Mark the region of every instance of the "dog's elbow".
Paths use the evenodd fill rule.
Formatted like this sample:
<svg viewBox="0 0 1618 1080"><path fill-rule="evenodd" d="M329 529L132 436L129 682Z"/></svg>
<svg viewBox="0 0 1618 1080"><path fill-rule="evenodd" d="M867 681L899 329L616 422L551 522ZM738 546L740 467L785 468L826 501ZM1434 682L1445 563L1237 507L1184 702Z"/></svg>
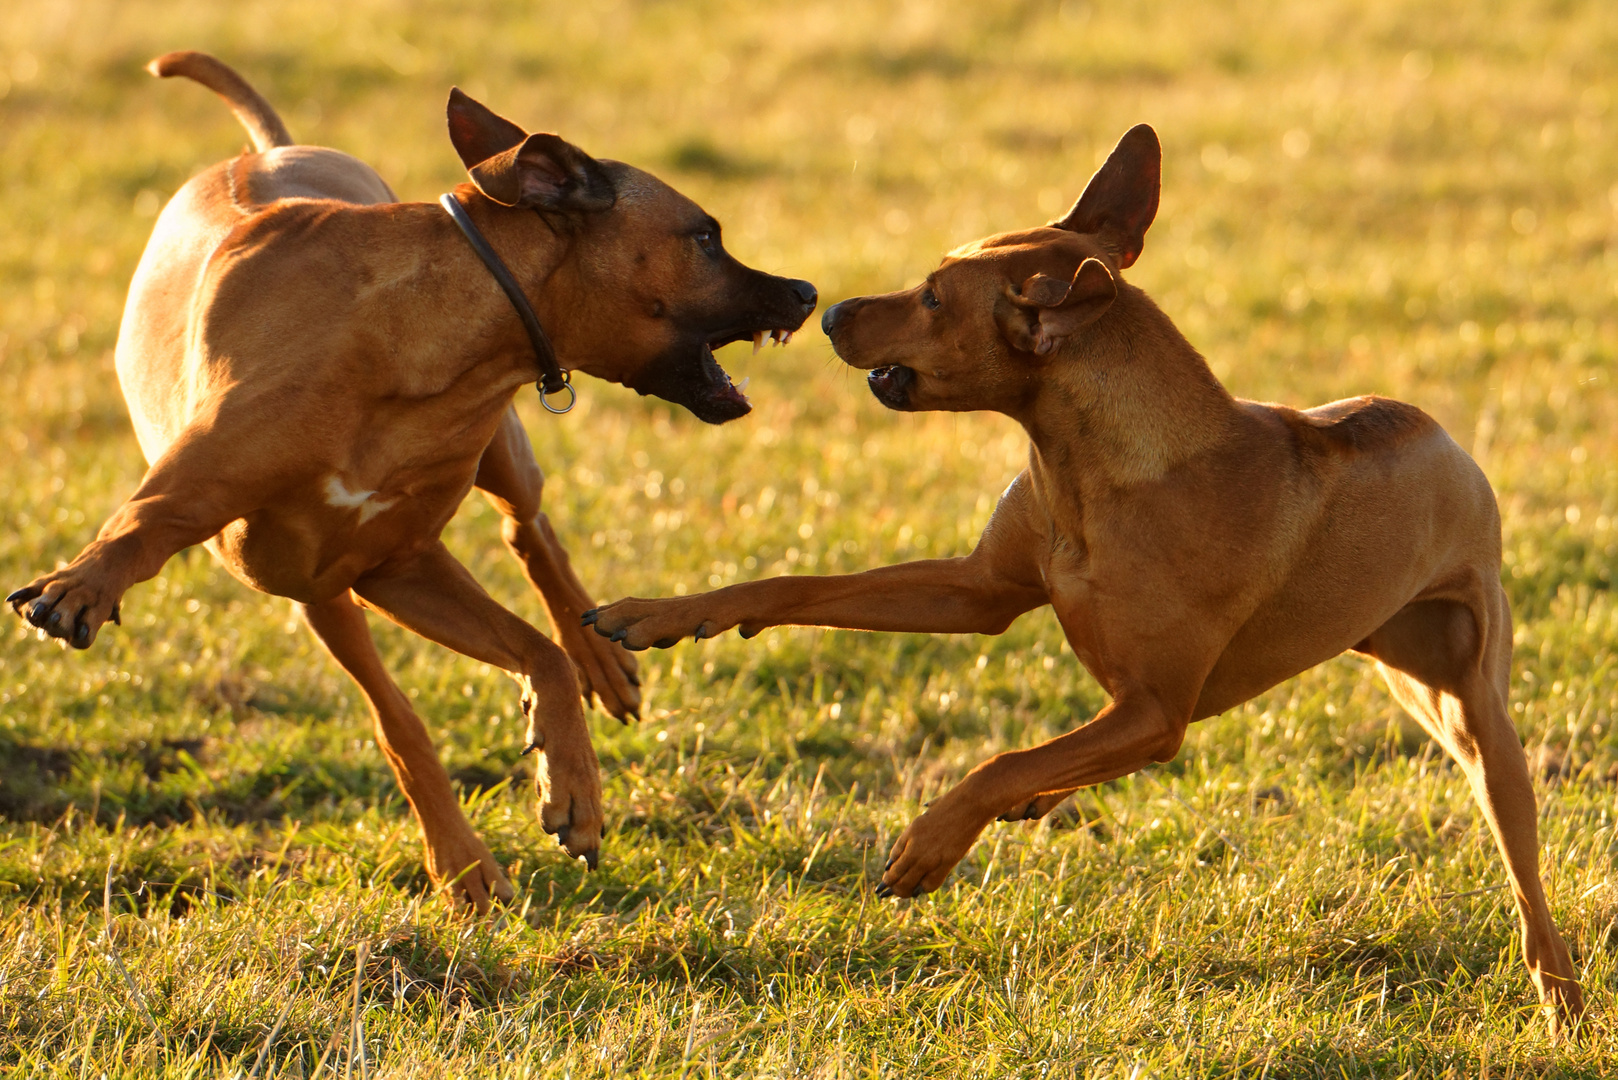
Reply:
<svg viewBox="0 0 1618 1080"><path fill-rule="evenodd" d="M1144 732L1145 752L1154 763L1166 763L1172 761L1177 755L1183 743L1189 725L1187 719L1171 716L1164 712L1159 712L1152 719L1149 731Z"/></svg>
<svg viewBox="0 0 1618 1080"><path fill-rule="evenodd" d="M991 583L986 583L975 588L969 604L970 612L969 620L972 624L968 632L992 636L1003 634L1017 618L1043 602L1043 597L1025 597L1008 591Z"/></svg>

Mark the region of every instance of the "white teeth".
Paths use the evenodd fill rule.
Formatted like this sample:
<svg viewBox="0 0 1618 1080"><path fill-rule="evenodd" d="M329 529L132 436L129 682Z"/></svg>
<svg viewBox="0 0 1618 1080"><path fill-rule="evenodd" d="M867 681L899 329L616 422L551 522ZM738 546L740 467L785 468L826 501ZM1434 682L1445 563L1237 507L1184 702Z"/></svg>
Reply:
<svg viewBox="0 0 1618 1080"><path fill-rule="evenodd" d="M750 382L750 376L748 376L739 384L734 387L739 392L745 392Z"/></svg>
<svg viewBox="0 0 1618 1080"><path fill-rule="evenodd" d="M762 331L756 331L752 337L753 345L753 354L755 355L761 350L764 334Z"/></svg>
<svg viewBox="0 0 1618 1080"><path fill-rule="evenodd" d="M781 344L785 345L790 342L793 336L793 331L786 331L781 339Z"/></svg>

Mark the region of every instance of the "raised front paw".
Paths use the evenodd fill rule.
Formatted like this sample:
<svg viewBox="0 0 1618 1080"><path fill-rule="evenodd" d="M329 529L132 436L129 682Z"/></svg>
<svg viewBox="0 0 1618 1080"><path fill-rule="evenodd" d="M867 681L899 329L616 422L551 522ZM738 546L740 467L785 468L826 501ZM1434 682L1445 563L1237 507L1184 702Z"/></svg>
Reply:
<svg viewBox="0 0 1618 1080"><path fill-rule="evenodd" d="M892 848L877 894L881 896L909 897L932 891L939 887L977 839L983 828L983 823L974 824L960 819L945 807L936 805L910 823Z"/></svg>
<svg viewBox="0 0 1618 1080"><path fill-rule="evenodd" d="M77 564L41 577L5 598L15 612L47 634L79 649L89 648L105 621L120 622L119 601L122 589L98 578L96 574Z"/></svg>
<svg viewBox="0 0 1618 1080"><path fill-rule="evenodd" d="M581 620L584 625L593 626L597 634L632 650L640 651L651 647L668 648L687 636L699 640L714 636L734 626L734 622L715 616L704 596L686 598L648 599L630 598L584 612Z"/></svg>
<svg viewBox="0 0 1618 1080"><path fill-rule="evenodd" d="M623 646L592 633L583 624L565 625L557 623L557 637L578 669L583 696L588 703L592 693L599 699L602 709L625 723L638 719L641 701L638 661Z"/></svg>

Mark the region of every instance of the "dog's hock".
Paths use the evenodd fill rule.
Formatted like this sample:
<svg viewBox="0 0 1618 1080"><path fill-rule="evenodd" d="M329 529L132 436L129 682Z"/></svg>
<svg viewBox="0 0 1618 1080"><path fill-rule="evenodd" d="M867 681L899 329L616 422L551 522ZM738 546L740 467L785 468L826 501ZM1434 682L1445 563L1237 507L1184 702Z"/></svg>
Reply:
<svg viewBox="0 0 1618 1080"><path fill-rule="evenodd" d="M1161 180L1161 147L1155 132L1149 125L1140 124L1126 132L1103 165L1090 180L1079 200L1064 218L1050 223L1052 227L1078 233L1097 236L1108 250L1114 254L1119 269L1126 269L1134 263L1142 250L1145 233L1154 219L1159 203Z"/></svg>

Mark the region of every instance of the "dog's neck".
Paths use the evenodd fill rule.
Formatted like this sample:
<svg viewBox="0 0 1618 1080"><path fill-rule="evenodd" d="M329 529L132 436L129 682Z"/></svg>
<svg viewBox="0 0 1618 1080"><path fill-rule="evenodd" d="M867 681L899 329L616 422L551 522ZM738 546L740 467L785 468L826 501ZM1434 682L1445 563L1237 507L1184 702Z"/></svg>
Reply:
<svg viewBox="0 0 1618 1080"><path fill-rule="evenodd" d="M480 197L465 198L466 210L520 286L547 334L553 335L563 313L572 307L570 298L559 295L564 289L556 271L567 261L574 237L565 231L558 231L537 215L529 213L515 214ZM499 291L494 278L463 238L456 235L448 245L458 260L463 255L471 259L464 270L468 280L477 286L481 302L462 316L467 323L484 329L490 355L514 353L532 359L533 348L511 302ZM471 186L463 184L462 193Z"/></svg>
<svg viewBox="0 0 1618 1080"><path fill-rule="evenodd" d="M1238 414L1232 397L1214 376L1203 359L1146 293L1120 280L1117 297L1107 312L1056 355L1029 406L1017 417L1031 436L1036 457L1067 476L1080 476L1082 486L1130 487L1158 480L1171 469L1228 438Z"/></svg>

